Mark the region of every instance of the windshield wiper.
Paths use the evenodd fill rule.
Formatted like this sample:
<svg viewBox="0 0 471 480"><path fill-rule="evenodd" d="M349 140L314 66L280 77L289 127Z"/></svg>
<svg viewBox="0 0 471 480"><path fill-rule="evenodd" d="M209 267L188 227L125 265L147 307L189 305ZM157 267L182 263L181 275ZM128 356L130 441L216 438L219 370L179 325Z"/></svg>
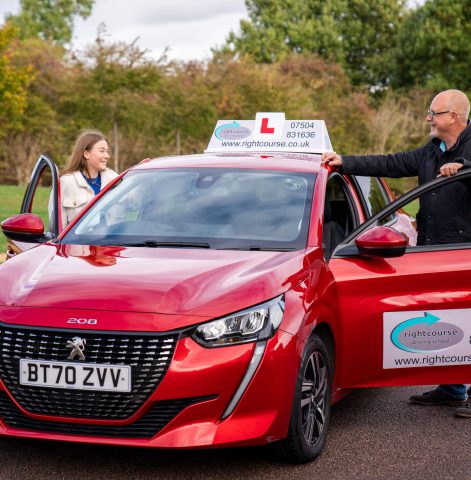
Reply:
<svg viewBox="0 0 471 480"><path fill-rule="evenodd" d="M272 251L277 252L275 251L284 252L293 251L297 249L290 247L264 247L253 245L252 246L242 247L229 247L219 248L222 250L231 250L252 251Z"/></svg>
<svg viewBox="0 0 471 480"><path fill-rule="evenodd" d="M162 247L169 247L186 248L184 247L193 248L207 248L207 249L211 248L210 244L201 242L202 243L192 242L173 242L169 241L169 242L150 240L146 240L141 242L121 244L124 246L133 247L155 247L153 248Z"/></svg>

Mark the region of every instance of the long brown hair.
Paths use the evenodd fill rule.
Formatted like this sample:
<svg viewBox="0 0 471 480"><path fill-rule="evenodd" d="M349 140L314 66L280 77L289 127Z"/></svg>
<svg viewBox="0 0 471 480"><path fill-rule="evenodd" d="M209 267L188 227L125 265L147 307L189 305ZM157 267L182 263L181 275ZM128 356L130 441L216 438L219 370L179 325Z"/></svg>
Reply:
<svg viewBox="0 0 471 480"><path fill-rule="evenodd" d="M84 151L90 151L95 144L102 140L108 141L100 131L85 131L79 135L77 139L72 153L67 161L62 174L72 173L76 171L84 172L89 178L90 175L84 155Z"/></svg>

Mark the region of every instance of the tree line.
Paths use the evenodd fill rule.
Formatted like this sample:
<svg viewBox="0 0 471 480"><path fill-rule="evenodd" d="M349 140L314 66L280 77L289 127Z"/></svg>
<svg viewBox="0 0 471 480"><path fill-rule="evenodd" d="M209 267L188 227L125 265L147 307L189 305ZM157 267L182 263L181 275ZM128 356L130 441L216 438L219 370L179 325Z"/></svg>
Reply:
<svg viewBox="0 0 471 480"><path fill-rule="evenodd" d="M446 88L469 89L466 71L470 43L466 27L471 10L471 0L429 0L414 8L400 0L245 0L250 19L241 21L239 32L228 32L227 43L214 49L211 60L182 62L151 58L134 43L107 42L103 31L82 53L69 49L74 18L90 16L94 0L21 0L20 14L8 17L0 29L0 183L26 183L38 153L47 153L63 165L78 133L83 129L97 128L106 134L112 147L112 166L120 171L146 157L203 152L217 119L251 119L259 111L284 111L289 119L325 119L335 149L339 152L357 153L397 151L421 145L426 137L425 111L434 92Z"/></svg>

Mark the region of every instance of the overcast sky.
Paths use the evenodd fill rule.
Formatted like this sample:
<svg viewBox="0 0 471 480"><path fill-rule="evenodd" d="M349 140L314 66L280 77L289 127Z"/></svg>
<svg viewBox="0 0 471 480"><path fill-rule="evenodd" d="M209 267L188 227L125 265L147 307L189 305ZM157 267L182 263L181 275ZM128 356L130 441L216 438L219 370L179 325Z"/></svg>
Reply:
<svg viewBox="0 0 471 480"><path fill-rule="evenodd" d="M244 0L95 0L92 14L87 20L77 19L74 30L73 47L79 50L95 39L99 23L105 23L109 40L130 42L139 37L138 44L141 48L149 50L154 57L159 58L167 45L170 49L168 53L169 58L182 60L197 59L201 60L209 57L211 47L222 45L231 30L238 31L240 19L247 17ZM0 0L0 24L4 21L5 13L19 13L19 0Z"/></svg>
<svg viewBox="0 0 471 480"><path fill-rule="evenodd" d="M105 23L109 41L123 40L128 43L139 37L138 44L141 48L149 50L152 56L156 58L160 57L167 45L170 49L168 53L168 58L182 60L197 59L202 60L209 57L211 47L222 45L231 30L239 31L239 23L242 18L248 18L244 0L95 0L92 14L87 20L77 19L74 30L73 47L79 49L94 41L100 24ZM4 22L5 13L19 13L19 0L0 0L0 24ZM407 0L410 6L422 4L424 0Z"/></svg>

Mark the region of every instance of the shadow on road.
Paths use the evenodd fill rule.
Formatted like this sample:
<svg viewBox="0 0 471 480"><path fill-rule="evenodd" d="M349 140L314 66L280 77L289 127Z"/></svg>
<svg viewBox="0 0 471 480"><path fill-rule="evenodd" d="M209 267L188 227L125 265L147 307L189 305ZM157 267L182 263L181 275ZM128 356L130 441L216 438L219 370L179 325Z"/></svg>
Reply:
<svg viewBox="0 0 471 480"><path fill-rule="evenodd" d="M262 479L329 480L356 479L367 480L395 479L434 480L471 478L471 449L470 444L471 420L454 419L452 407L422 407L408 404L407 399L411 394L424 391L424 387L357 390L334 407L327 447L316 462L302 466L284 465L273 457L271 449L259 448L170 451L89 445L0 438L0 476L1 480L44 479L175 479L235 479L253 480Z"/></svg>

